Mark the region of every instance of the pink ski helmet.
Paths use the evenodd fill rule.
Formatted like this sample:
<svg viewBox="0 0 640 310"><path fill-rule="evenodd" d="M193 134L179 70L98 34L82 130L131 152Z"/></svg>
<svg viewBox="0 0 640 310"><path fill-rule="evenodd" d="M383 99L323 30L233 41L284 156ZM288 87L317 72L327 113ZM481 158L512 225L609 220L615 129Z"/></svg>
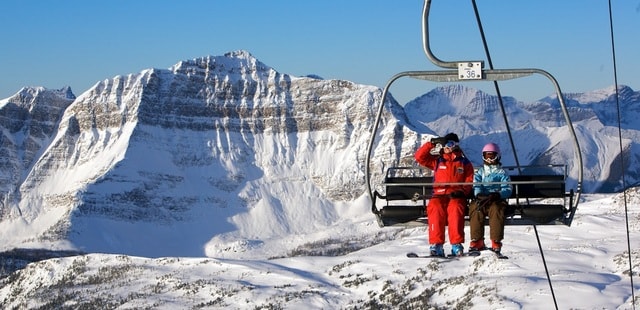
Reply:
<svg viewBox="0 0 640 310"><path fill-rule="evenodd" d="M482 151L482 155L484 163L489 164L494 164L499 162L501 158L501 153L500 149L498 145L494 143L488 143L483 147Z"/></svg>
<svg viewBox="0 0 640 310"><path fill-rule="evenodd" d="M494 143L489 143L485 145L482 150L482 153L489 152L494 152L500 154L500 149L498 145Z"/></svg>

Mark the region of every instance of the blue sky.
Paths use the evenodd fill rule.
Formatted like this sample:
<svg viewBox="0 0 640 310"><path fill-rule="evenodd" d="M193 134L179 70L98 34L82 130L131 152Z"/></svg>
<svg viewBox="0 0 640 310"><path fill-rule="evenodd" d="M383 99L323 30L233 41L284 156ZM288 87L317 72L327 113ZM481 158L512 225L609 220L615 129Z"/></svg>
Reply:
<svg viewBox="0 0 640 310"><path fill-rule="evenodd" d="M422 0L384 1L380 0L318 1L285 0L253 1L188 0L178 1L161 0L149 1L114 0L110 1L67 1L5 0L0 3L3 25L0 29L1 58L0 98L8 98L24 86L42 86L53 89L69 85L78 96L99 81L151 68L167 68L180 61L243 49L280 72L299 76L314 74L330 79L340 79L383 87L392 75L405 70L440 70L426 58L422 49L421 24ZM607 0L549 1L476 0L495 69L536 68L546 70L555 76L564 92L584 92L614 85L613 65ZM433 0L431 8L431 47L435 55L443 61L486 59L470 0ZM640 61L637 55L640 35L640 0L612 0L618 81L640 91ZM501 93L523 100L535 100L555 92L546 78L534 77L501 83ZM440 85L428 82L401 81L390 90L400 100L410 99ZM494 94L492 83L473 82L469 85Z"/></svg>

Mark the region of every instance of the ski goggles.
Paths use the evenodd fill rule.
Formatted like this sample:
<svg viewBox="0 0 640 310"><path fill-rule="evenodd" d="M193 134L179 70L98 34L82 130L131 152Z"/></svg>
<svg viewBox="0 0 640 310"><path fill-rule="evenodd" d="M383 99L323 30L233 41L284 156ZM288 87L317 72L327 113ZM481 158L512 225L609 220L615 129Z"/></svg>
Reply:
<svg viewBox="0 0 640 310"><path fill-rule="evenodd" d="M489 159L496 158L497 156L497 152L484 152L482 153L483 157L484 158Z"/></svg>
<svg viewBox="0 0 640 310"><path fill-rule="evenodd" d="M450 140L445 143L444 147L447 148L453 149L454 147L458 146L458 142L457 142Z"/></svg>

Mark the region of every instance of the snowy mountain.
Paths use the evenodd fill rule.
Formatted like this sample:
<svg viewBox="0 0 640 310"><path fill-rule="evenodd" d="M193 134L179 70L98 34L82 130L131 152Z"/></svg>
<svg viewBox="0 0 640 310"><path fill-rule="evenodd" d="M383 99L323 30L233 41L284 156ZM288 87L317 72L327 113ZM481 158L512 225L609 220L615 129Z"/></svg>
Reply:
<svg viewBox="0 0 640 310"><path fill-rule="evenodd" d="M18 307L39 290L25 290L23 295L14 296L15 284L38 281L59 287L58 276L73 284L80 267L89 282L78 279L78 286L112 277L126 281L130 270L184 268L179 262L186 259L195 271L200 263L217 267L200 271L215 277L244 264L248 274L275 272L279 277L310 278L311 296L336 286L329 294L341 295L337 281L306 273L314 264L357 282L368 280L340 272L355 262L336 258L299 260L295 257L314 255L336 256L360 250L383 260L390 252L379 247L401 248L423 243L424 231L378 229L364 187L364 163L375 111L381 97L380 88L338 80L324 80L316 76L297 77L277 72L243 50L220 56L210 56L181 62L168 69L153 69L101 81L75 99L70 90L24 89L15 96L0 101L1 128L0 164L4 167L0 175L2 250L14 260L13 248L39 248L57 251L42 256L62 256L78 252L124 254L118 255L95 254L48 260L10 276L0 287L1 304ZM393 165L414 165L412 154L425 139L452 131L459 133L466 154L478 154L482 145L490 140L504 145L504 164L514 163L514 151L510 152L496 97L457 84L438 88L402 106L390 99L373 153L373 181L379 181L386 168ZM591 193L620 190L620 176L614 168L620 159L617 132L611 110L614 89L567 96L583 153L585 173L584 190ZM557 108L557 98L550 97L526 104L508 96L505 100L521 163L567 163L572 176L576 170L572 147ZM624 164L632 184L640 178L635 168L638 129L630 117L623 119L623 147L630 161ZM624 116L637 114L639 94L626 86L619 87ZM99 260L123 271L120 276L102 274ZM256 285L224 285L213 290L254 290ZM344 299L327 297L330 306L347 304ZM283 266L277 266L268 258L284 258ZM35 276L48 268L57 270L48 276ZM135 257L176 257L170 259L146 260ZM300 288L286 280L276 286ZM376 263L356 256L357 262ZM72 288L66 298L79 293Z"/></svg>
<svg viewBox="0 0 640 310"><path fill-rule="evenodd" d="M125 253L150 256L176 255L193 256L213 255L229 246L223 234L233 232L238 226L251 227L247 241L239 247L254 247L270 237L313 232L320 226L331 225L343 215L341 204L362 195L362 161L367 142L371 107L380 94L379 89L343 81L293 77L276 71L241 51L218 57L210 57L180 62L168 70L153 69L100 82L77 98L60 117L59 126L48 145L41 148L41 155L22 171L25 177L3 187L16 190L3 192L3 232L32 229L27 236L12 234L2 245L7 248L27 242L64 241L83 251ZM9 134L7 141L17 139Z"/></svg>

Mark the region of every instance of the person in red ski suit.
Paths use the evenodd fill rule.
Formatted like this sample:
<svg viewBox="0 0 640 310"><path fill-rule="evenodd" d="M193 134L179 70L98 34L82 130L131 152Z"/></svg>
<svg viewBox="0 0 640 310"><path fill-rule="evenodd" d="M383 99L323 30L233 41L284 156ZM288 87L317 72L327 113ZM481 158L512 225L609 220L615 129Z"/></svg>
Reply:
<svg viewBox="0 0 640 310"><path fill-rule="evenodd" d="M464 218L467 205L467 197L471 196L474 171L473 165L464 155L459 146L459 137L454 133L450 133L443 137L434 138L422 145L416 152L414 156L419 164L433 170L433 195L428 203L426 212L428 217L428 235L431 255L438 256L444 256L445 226L448 226L449 241L452 246L452 255L459 256L464 252L462 244L465 240L464 231ZM438 185L439 182L465 182L470 184ZM434 148L439 145L443 147L436 153Z"/></svg>

